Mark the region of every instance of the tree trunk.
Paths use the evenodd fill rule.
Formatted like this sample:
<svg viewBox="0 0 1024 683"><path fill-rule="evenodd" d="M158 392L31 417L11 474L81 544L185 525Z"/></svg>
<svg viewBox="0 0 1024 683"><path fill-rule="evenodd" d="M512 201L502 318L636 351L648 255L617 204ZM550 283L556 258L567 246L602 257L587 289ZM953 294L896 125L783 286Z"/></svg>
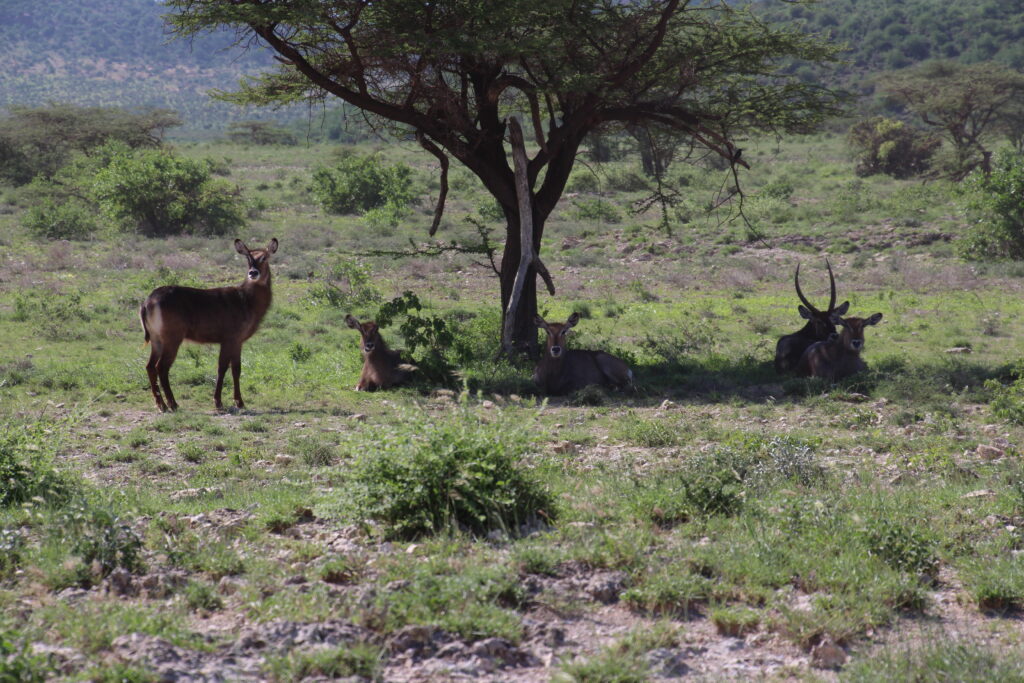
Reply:
<svg viewBox="0 0 1024 683"><path fill-rule="evenodd" d="M513 313L514 317L511 340L514 349L533 355L538 351L537 330L533 320L537 313L537 272L535 266L531 264L528 269L526 278L523 284L517 308ZM509 207L505 207L506 221L506 238L501 260L500 279L502 318L503 329L521 257L519 216L517 211ZM540 241L543 231L543 223L535 209L533 215L533 239L539 250Z"/></svg>

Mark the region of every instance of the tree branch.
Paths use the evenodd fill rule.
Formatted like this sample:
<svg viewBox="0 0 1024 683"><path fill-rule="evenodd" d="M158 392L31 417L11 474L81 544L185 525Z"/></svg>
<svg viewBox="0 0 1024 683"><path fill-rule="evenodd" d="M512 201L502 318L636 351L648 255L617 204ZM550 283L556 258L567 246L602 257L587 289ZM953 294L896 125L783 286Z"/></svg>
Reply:
<svg viewBox="0 0 1024 683"><path fill-rule="evenodd" d="M427 151L434 155L438 160L441 166L440 185L439 195L435 209L433 221L429 230L428 235L433 237L438 229L445 207L445 202L448 191L448 178L449 160L446 154L431 141L427 137L422 131L416 131L416 138L420 145Z"/></svg>

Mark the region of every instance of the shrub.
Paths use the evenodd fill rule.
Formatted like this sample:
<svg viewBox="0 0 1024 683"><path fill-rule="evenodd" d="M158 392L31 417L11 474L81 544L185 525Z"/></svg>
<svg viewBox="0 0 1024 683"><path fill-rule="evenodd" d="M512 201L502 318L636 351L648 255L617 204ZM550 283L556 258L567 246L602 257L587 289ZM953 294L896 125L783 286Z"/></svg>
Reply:
<svg viewBox="0 0 1024 683"><path fill-rule="evenodd" d="M62 513L57 533L64 539L70 539L72 552L81 559L83 565L82 578L95 569L101 578L120 568L134 573L142 568L141 550L143 542L126 521L107 508L83 503L70 506Z"/></svg>
<svg viewBox="0 0 1024 683"><path fill-rule="evenodd" d="M1024 203L1021 199L1024 194L1024 156L1005 149L996 158L992 172L987 176L980 172L973 173L967 180L965 190L965 204L971 227L958 243L958 250L963 257L974 259L1024 259Z"/></svg>
<svg viewBox="0 0 1024 683"><path fill-rule="evenodd" d="M349 483L340 498L339 508L361 519L380 523L387 538L413 538L457 527L479 535L498 528L515 535L520 525L538 516L553 516L551 497L535 476L521 466L520 459L530 451L533 442L527 428L500 412L488 413L488 422L464 403L453 408L441 421L419 410L406 410L386 432L358 433L348 447L358 455L352 467Z"/></svg>
<svg viewBox="0 0 1024 683"><path fill-rule="evenodd" d="M124 228L152 236L161 236L184 233L206 235L221 235L245 225L246 206L238 190L225 182L212 179L209 162L184 159L164 150L142 150L137 152L116 154L107 165L97 172L93 186L93 195L104 213Z"/></svg>
<svg viewBox="0 0 1024 683"><path fill-rule="evenodd" d="M389 205L393 212L404 212L412 200L412 169L405 164L385 165L377 155L362 156L354 155L344 159L334 168L320 167L313 172L312 192L325 211L336 214L348 214L367 211Z"/></svg>
<svg viewBox="0 0 1024 683"><path fill-rule="evenodd" d="M53 664L48 657L30 654L26 645L16 645L13 636L0 632L0 681L24 683L41 683L51 679L56 672Z"/></svg>
<svg viewBox="0 0 1024 683"><path fill-rule="evenodd" d="M934 578L938 571L937 544L934 538L918 529L883 518L876 518L868 522L862 530L862 537L870 555L877 557L893 569L921 577Z"/></svg>
<svg viewBox="0 0 1024 683"><path fill-rule="evenodd" d="M315 284L310 288L308 296L312 304L329 306L342 309L357 309L380 301L382 297L381 293L374 283L373 278L368 267L361 263L342 259L338 259L332 264L323 280Z"/></svg>
<svg viewBox="0 0 1024 683"><path fill-rule="evenodd" d="M421 315L423 307L416 295L408 290L401 295L383 304L379 309L376 320L381 327L389 326L396 319L401 318L400 330L406 342L408 355L417 369L417 376L433 383L449 384L452 379L453 365L449 357L450 351L460 348L455 342L455 332L442 317Z"/></svg>
<svg viewBox="0 0 1024 683"><path fill-rule="evenodd" d="M93 210L84 202L77 200L58 202L51 198L47 198L40 203L29 208L22 217L21 223L33 236L49 239L84 239L92 235L97 227Z"/></svg>
<svg viewBox="0 0 1024 683"><path fill-rule="evenodd" d="M70 492L71 485L53 469L43 445L52 440L52 434L47 434L43 426L10 423L0 427L0 508L11 507L37 497L52 503L63 502Z"/></svg>
<svg viewBox="0 0 1024 683"><path fill-rule="evenodd" d="M921 174L928 170L931 158L941 144L941 140L936 136L928 134L908 126L902 121L881 117L876 117L856 123L850 130L848 140L856 155L855 173L861 177L883 173L897 178L906 178Z"/></svg>
<svg viewBox="0 0 1024 683"><path fill-rule="evenodd" d="M598 198L582 199L573 202L574 208L572 214L575 219L581 221L595 221L607 223L619 223L622 219L622 214L616 205L606 200Z"/></svg>
<svg viewBox="0 0 1024 683"><path fill-rule="evenodd" d="M611 169L607 175L607 184L608 188L615 191L632 192L648 190L650 186L648 180L641 172L631 169Z"/></svg>

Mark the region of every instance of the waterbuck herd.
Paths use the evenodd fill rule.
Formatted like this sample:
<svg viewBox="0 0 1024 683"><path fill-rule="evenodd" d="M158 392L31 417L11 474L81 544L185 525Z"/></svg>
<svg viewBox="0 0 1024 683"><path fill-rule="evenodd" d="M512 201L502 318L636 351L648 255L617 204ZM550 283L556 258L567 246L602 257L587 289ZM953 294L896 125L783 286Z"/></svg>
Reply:
<svg viewBox="0 0 1024 683"><path fill-rule="evenodd" d="M225 372L231 366L235 406L245 407L240 391L241 345L256 332L272 301L270 258L279 248L276 237L263 249L249 250L241 240L234 241L235 250L246 258L248 267L245 281L241 285L204 289L180 286L162 286L152 292L139 309L145 340L152 346L146 367L153 396L159 411L176 410L178 406L171 391L168 374L182 341L221 345L214 398L216 409L223 410L222 391ZM776 346L775 367L778 372L835 381L866 369L860 355L864 345L864 327L877 324L883 316L878 312L866 318L845 317L850 302L836 306L836 285L830 263L826 260L830 281L830 300L824 311L813 306L800 289L798 264L794 281L801 304L797 310L806 323L798 332L781 337ZM546 346L532 376L540 391L549 395L564 395L594 384L622 390L633 386L633 372L623 360L603 351L567 349L567 338L580 319L579 313L573 313L565 323L550 323L536 315L535 324L547 334ZM407 380L417 368L403 362L400 352L388 348L375 321L361 322L349 314L345 323L360 333L360 347L365 361L355 391L387 389Z"/></svg>

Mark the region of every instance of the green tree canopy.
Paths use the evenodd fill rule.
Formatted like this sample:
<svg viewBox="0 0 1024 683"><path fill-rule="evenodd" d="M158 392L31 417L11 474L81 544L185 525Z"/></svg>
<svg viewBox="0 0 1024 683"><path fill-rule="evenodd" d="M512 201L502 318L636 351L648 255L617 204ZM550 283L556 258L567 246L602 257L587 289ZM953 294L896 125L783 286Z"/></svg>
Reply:
<svg viewBox="0 0 1024 683"><path fill-rule="evenodd" d="M75 152L84 152L100 146L109 140L117 140L133 148L158 146L168 128L180 125L181 121L175 112L161 109L131 111L117 108L95 107L80 107L63 103L42 107L12 107L9 116L0 119L0 179L19 184L28 183L35 175L51 176L67 162Z"/></svg>
<svg viewBox="0 0 1024 683"><path fill-rule="evenodd" d="M585 135L598 127L643 126L670 132L682 142L741 164L735 142L752 131L809 131L837 109L837 95L823 88L776 75L776 65L785 58L819 62L833 58L834 47L795 28L767 25L746 11L723 2L670 0L507 0L499 3L476 0L388 0L168 0L169 19L177 35L187 37L229 26L237 32L238 43L266 45L277 53L281 66L277 71L252 77L230 98L241 103L278 104L309 98L336 97L410 133L442 163L442 205L449 155L471 170L500 204L508 225L501 267L502 309L506 312L520 260L520 214L514 174L506 153L508 115L527 111L536 147L526 165L533 244L540 246L545 222L562 193ZM515 342L535 347L536 268L531 265L519 305L513 312Z"/></svg>
<svg viewBox="0 0 1024 683"><path fill-rule="evenodd" d="M882 89L920 118L923 123L938 130L953 147L954 157L949 173L954 179L961 179L976 168L989 172L991 154L986 145L989 138L997 132L1005 132L1008 120L1013 114L1013 109L1024 97L1024 74L994 63L983 63L966 66L947 61L932 62L891 74L881 81Z"/></svg>

